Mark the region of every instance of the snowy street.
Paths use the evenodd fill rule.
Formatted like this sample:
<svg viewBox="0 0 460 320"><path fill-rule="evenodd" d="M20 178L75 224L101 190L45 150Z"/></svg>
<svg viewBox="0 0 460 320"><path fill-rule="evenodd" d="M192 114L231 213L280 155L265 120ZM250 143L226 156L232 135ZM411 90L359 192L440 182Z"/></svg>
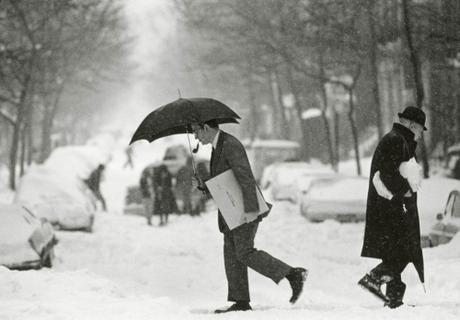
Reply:
<svg viewBox="0 0 460 320"><path fill-rule="evenodd" d="M190 320L223 319L272 320L460 320L460 1L392 0L394 1L184 0L0 0L0 320Z"/></svg>
<svg viewBox="0 0 460 320"><path fill-rule="evenodd" d="M278 286L254 272L250 272L251 299L254 311L227 315L212 315L213 310L226 305L226 284L222 254L222 237L217 229L215 211L208 212L200 217L173 216L168 227L147 226L143 218L136 216L124 216L111 213L98 213L93 234L78 232L58 232L59 243L56 248L55 268L21 272L0 268L0 319L201 319L207 317L226 319L304 319L368 319L372 317L382 319L458 319L460 312L460 280L455 276L460 265L459 238L447 246L425 250L427 291L425 295L411 264L402 275L408 284L406 303L417 306L390 310L356 285L357 280L378 262L359 258L364 224L341 224L331 221L319 224L311 224L298 214L296 206L276 202L273 212L261 223L256 241L256 247L267 251L294 266L306 266L310 273L304 293L296 305L289 305L290 288L286 280Z"/></svg>

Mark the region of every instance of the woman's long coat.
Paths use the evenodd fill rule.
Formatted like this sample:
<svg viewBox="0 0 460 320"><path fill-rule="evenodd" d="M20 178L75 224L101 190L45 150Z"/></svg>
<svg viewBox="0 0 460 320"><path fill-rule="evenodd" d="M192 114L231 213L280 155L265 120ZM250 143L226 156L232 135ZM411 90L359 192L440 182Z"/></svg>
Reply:
<svg viewBox="0 0 460 320"><path fill-rule="evenodd" d="M407 180L400 175L399 170L400 164L415 156L416 143L412 132L401 124L395 123L391 131L382 138L376 149L372 160L367 205L364 241L361 255L365 257L379 258L385 260L395 260L412 262L416 268L422 282L424 282L423 259L420 241L420 229L417 205L417 193L413 193ZM372 177L379 170L381 180L394 196L389 200L379 196L372 182ZM409 197L404 197L409 191L413 194Z"/></svg>
<svg viewBox="0 0 460 320"><path fill-rule="evenodd" d="M153 178L154 200L154 214L167 214L177 212L177 206L175 197L173 192L172 177L171 173L167 169L166 165L161 165L154 168Z"/></svg>

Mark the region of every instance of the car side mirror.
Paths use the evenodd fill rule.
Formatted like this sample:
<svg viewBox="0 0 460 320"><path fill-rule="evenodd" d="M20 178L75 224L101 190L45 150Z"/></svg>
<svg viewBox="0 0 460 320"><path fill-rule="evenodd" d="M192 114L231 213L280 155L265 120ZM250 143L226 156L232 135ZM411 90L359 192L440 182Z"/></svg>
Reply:
<svg viewBox="0 0 460 320"><path fill-rule="evenodd" d="M439 221L443 220L443 216L445 216L441 213L439 213L436 215L436 219Z"/></svg>

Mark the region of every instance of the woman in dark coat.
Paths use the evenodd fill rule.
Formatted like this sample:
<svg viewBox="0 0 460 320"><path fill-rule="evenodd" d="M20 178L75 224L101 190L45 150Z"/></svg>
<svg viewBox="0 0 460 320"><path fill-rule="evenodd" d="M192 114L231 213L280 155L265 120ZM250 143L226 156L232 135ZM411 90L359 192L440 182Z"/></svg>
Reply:
<svg viewBox="0 0 460 320"><path fill-rule="evenodd" d="M173 212L177 212L177 206L174 194L173 192L172 177L171 173L168 170L166 165L162 164L154 168L153 180L154 200L154 213L160 215L160 227L168 223L168 215Z"/></svg>
<svg viewBox="0 0 460 320"><path fill-rule="evenodd" d="M403 113L399 113L401 123L395 123L391 131L382 138L376 149L372 160L367 205L364 241L361 256L382 259L382 263L360 280L359 284L379 297L391 308L395 308L401 305L405 290L405 285L401 280L401 274L408 263L412 262L416 268L422 282L424 281L423 274L423 259L420 241L420 233L419 218L417 206L417 193L412 190L408 180L401 176L399 169L401 163L415 157L416 141L424 128L425 115L420 109L408 106ZM376 171L380 171L380 179L393 196L390 201L379 195L372 181ZM387 283L387 289L385 295L380 291L380 287L383 283Z"/></svg>
<svg viewBox="0 0 460 320"><path fill-rule="evenodd" d="M175 186L177 198L183 201L182 213L192 214L192 201L191 197L192 189L192 181L193 171L192 166L191 159L190 156L187 160L186 164L182 166L179 170L176 175L176 186Z"/></svg>

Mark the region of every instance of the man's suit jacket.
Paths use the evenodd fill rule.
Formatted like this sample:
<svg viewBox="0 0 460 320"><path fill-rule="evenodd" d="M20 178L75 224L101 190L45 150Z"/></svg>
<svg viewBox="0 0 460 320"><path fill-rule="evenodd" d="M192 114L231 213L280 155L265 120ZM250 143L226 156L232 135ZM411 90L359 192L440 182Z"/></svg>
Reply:
<svg viewBox="0 0 460 320"><path fill-rule="evenodd" d="M247 155L243 145L238 139L231 135L222 131L220 131L216 147L212 152L210 164L210 172L211 178L220 174L229 169L232 169L237 180L240 185L243 192L244 212L253 212L259 209L256 190L257 187L256 182L251 169ZM218 216L219 230L222 232L227 232L229 230L222 215L219 210Z"/></svg>

